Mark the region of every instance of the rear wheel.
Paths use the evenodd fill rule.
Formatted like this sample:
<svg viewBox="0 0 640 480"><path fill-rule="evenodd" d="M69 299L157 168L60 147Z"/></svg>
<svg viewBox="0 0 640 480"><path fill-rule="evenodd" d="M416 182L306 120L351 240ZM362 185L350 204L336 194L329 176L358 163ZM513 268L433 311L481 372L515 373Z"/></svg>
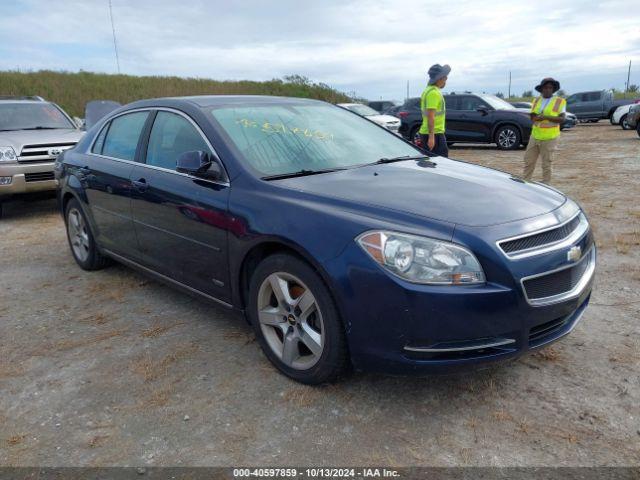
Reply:
<svg viewBox="0 0 640 480"><path fill-rule="evenodd" d="M495 142L499 149L504 150L512 150L516 149L520 146L521 140L521 136L519 131L517 127L510 125L501 126L496 132L495 137Z"/></svg>
<svg viewBox="0 0 640 480"><path fill-rule="evenodd" d="M623 115L620 121L620 126L621 126L623 130L630 130L632 127L628 124L627 119L627 114L626 114L624 115Z"/></svg>
<svg viewBox="0 0 640 480"><path fill-rule="evenodd" d="M108 263L108 259L101 254L98 249L92 232L86 217L78 201L72 198L67 205L65 211L65 221L67 229L67 235L72 254L76 262L83 270L98 270L104 268Z"/></svg>
<svg viewBox="0 0 640 480"><path fill-rule="evenodd" d="M277 254L264 259L256 269L250 281L249 296L249 315L257 337L266 356L284 374L297 381L308 384L316 384L334 381L348 366L348 358L345 334L336 306L326 286L314 269L300 259L288 254Z"/></svg>

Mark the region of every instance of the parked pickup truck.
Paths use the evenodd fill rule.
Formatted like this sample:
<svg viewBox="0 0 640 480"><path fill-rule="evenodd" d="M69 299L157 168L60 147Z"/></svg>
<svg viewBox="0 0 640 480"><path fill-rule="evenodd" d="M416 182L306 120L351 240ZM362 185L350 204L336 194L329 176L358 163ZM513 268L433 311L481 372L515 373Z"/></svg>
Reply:
<svg viewBox="0 0 640 480"><path fill-rule="evenodd" d="M610 119L615 110L620 106L633 103L637 100L633 99L626 99L614 100L614 96L612 90L602 90L598 91L591 91L574 93L567 98L567 109L576 115L580 121L585 121L596 122L602 119Z"/></svg>

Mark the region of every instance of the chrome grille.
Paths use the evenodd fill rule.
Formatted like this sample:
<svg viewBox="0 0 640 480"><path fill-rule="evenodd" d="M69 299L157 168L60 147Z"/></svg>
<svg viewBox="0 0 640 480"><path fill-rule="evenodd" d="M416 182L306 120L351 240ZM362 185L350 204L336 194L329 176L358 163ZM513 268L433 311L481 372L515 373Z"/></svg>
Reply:
<svg viewBox="0 0 640 480"><path fill-rule="evenodd" d="M580 222L579 216L577 216L569 222L557 228L529 236L500 243L501 247L505 253L514 253L519 251L526 250L559 241L565 238L575 230Z"/></svg>
<svg viewBox="0 0 640 480"><path fill-rule="evenodd" d="M581 212L574 216L574 217L562 224L544 230L505 239L498 241L497 245L508 258L515 259L522 258L527 256L536 255L559 249L574 243L589 231L589 225L587 219Z"/></svg>
<svg viewBox="0 0 640 480"><path fill-rule="evenodd" d="M595 259L595 251L592 247L583 257L580 261L573 265L562 269L528 278L522 280L522 284L528 301L533 304L543 304L545 300L556 301L563 300L565 295L569 295L575 290L586 285L585 280L593 271Z"/></svg>
<svg viewBox="0 0 640 480"><path fill-rule="evenodd" d="M53 162L56 157L49 154L50 149L58 149L63 151L71 148L75 146L77 142L70 142L66 143L42 144L25 145L17 159L19 163Z"/></svg>

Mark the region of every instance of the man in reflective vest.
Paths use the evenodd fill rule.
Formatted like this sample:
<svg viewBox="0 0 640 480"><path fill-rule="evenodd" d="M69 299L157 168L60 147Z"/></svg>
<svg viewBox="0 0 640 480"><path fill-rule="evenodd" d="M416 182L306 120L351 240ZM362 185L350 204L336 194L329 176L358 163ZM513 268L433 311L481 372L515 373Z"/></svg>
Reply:
<svg viewBox="0 0 640 480"><path fill-rule="evenodd" d="M441 91L444 87L451 69L449 65L444 65L436 64L431 66L428 72L429 78L428 85L421 95L420 107L422 114L422 124L419 131L422 147L430 152L440 156L448 157L448 149L445 134L445 115L446 111L444 98Z"/></svg>
<svg viewBox="0 0 640 480"><path fill-rule="evenodd" d="M530 114L533 125L529 142L527 146L524 158L524 172L523 176L525 180L531 180L539 155L542 159L543 182L549 184L551 180L551 171L552 155L556 147L560 133L560 126L564 120L566 109L566 102L563 98L552 95L560 89L560 83L552 78L545 78L535 88L542 95L534 100Z"/></svg>

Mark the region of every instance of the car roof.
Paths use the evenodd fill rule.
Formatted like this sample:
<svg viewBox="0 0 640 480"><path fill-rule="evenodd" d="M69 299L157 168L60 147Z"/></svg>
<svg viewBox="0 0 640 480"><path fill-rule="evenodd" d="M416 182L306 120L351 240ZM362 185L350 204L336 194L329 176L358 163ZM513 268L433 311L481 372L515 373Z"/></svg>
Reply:
<svg viewBox="0 0 640 480"><path fill-rule="evenodd" d="M283 104L310 104L327 103L319 100L295 97L264 96L258 95L208 95L204 96L195 96L169 97L141 100L128 104L126 108L141 107L166 106L168 107L189 104L200 108L209 107L231 105L256 104L272 105Z"/></svg>
<svg viewBox="0 0 640 480"><path fill-rule="evenodd" d="M51 103L45 100L25 100L5 99L0 99L0 104L38 104L40 105L44 103L48 104Z"/></svg>

